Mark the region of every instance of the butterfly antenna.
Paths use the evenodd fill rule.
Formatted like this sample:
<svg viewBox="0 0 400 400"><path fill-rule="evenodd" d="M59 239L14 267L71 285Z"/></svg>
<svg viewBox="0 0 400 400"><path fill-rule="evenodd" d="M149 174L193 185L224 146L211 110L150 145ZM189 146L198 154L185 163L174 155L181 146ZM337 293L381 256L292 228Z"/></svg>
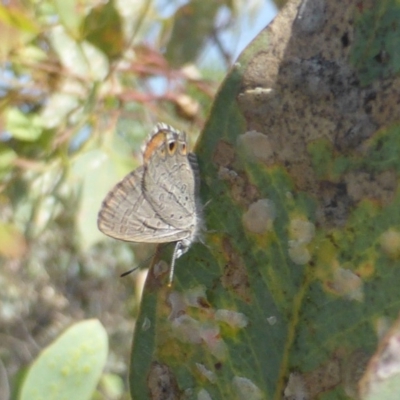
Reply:
<svg viewBox="0 0 400 400"><path fill-rule="evenodd" d="M138 269L144 264L146 263L156 255L157 255L158 251L156 250L152 255L148 257L144 260L141 262L140 262L138 266L131 269L121 274L120 277L124 277L128 275Z"/></svg>
<svg viewBox="0 0 400 400"><path fill-rule="evenodd" d="M133 272L139 268L139 266L136 267L131 269L125 272L120 275L121 278L126 276Z"/></svg>
<svg viewBox="0 0 400 400"><path fill-rule="evenodd" d="M169 245L171 243L168 243L164 245L158 245L157 249L156 250L152 255L148 257L144 260L136 267L129 270L121 274L120 277L124 277L128 275L138 269L144 264L146 263L158 254L161 248L162 249L165 245Z"/></svg>

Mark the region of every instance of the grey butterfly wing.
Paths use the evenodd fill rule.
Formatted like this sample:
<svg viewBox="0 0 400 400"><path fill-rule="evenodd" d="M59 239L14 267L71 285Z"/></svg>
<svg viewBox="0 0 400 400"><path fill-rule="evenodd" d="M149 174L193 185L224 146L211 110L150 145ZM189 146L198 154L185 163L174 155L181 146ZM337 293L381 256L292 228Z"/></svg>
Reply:
<svg viewBox="0 0 400 400"><path fill-rule="evenodd" d="M152 243L161 243L175 241L183 238L187 235L180 230L175 228L164 221L154 209L143 194L142 185L144 167L139 167L124 178L108 193L101 206L98 216L98 228L105 234L114 238L126 241Z"/></svg>
<svg viewBox="0 0 400 400"><path fill-rule="evenodd" d="M168 156L164 158L158 157L153 157L150 163L147 164L144 175L144 185L145 189L144 194L152 206L162 217L164 221L178 229L189 231L196 225L197 218L196 195L196 176L186 155L176 154L172 157Z"/></svg>

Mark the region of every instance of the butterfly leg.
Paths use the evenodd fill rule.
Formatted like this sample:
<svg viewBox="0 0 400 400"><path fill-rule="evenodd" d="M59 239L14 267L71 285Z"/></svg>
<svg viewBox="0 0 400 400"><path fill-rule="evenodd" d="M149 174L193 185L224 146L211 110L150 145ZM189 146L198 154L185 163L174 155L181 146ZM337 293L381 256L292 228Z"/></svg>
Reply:
<svg viewBox="0 0 400 400"><path fill-rule="evenodd" d="M182 239L184 240L179 241L176 243L171 262L168 287L171 287L173 279L175 264L176 259L178 258L187 252L189 248L191 243L186 239Z"/></svg>

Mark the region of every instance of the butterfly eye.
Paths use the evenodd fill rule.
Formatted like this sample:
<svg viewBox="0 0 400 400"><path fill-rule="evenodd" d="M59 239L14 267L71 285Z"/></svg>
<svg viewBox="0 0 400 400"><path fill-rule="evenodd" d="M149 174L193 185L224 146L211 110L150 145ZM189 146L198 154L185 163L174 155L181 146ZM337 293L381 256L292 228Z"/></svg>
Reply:
<svg viewBox="0 0 400 400"><path fill-rule="evenodd" d="M168 145L169 153L172 154L175 150L176 146L176 142L174 140L172 143L171 141Z"/></svg>

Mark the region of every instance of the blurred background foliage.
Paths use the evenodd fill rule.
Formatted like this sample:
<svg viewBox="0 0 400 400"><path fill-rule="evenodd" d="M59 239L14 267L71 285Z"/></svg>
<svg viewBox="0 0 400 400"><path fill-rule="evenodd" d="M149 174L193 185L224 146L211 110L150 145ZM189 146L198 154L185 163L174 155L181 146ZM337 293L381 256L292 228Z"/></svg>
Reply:
<svg viewBox="0 0 400 400"><path fill-rule="evenodd" d="M73 322L87 318L98 318L107 330L109 349L105 372L95 398L128 398L126 384L129 350L139 304L143 274L135 273L124 279L119 279L119 274L145 261L154 251L147 246L133 245L106 238L97 230L96 217L101 202L108 190L123 176L141 163L141 146L155 122L162 121L189 132L193 144L204 123L219 84L240 51L274 17L275 5L264 0L215 0L211 1L123 0L106 1L86 0L3 0L0 4L0 272L0 400L16 394L20 374L39 352Z"/></svg>

